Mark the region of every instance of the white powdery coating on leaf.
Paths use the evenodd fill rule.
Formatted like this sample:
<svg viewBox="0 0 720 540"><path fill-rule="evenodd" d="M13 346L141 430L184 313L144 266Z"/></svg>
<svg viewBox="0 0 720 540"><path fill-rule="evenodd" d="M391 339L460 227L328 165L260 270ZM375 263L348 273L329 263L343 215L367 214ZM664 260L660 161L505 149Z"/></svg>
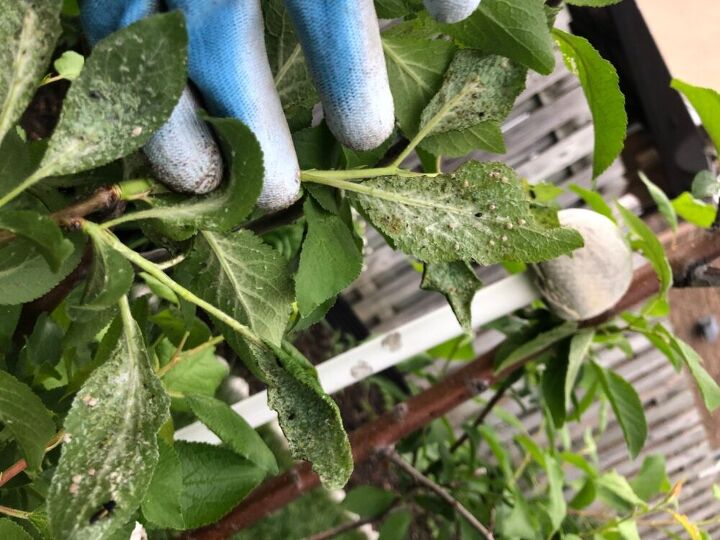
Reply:
<svg viewBox="0 0 720 540"><path fill-rule="evenodd" d="M424 0L424 4L429 13L438 21L446 23L453 23L458 22L470 16L476 10L480 3L480 0Z"/></svg>
<svg viewBox="0 0 720 540"><path fill-rule="evenodd" d="M568 320L585 320L601 314L615 305L627 291L633 277L632 254L630 249L617 226L605 216L586 209L567 209L557 213L561 225L573 228L581 234L586 246L573 252L535 266L536 281L545 299L559 316Z"/></svg>

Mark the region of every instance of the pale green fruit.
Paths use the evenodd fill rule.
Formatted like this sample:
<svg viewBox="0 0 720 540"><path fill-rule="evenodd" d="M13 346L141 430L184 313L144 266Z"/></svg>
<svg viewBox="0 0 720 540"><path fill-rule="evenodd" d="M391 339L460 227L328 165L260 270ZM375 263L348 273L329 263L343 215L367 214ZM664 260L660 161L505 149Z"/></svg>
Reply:
<svg viewBox="0 0 720 540"><path fill-rule="evenodd" d="M620 300L627 290L633 277L632 252L618 227L608 218L598 213L584 209L566 209L558 213L560 224L577 230L584 239L584 247L552 260L538 264L533 267L536 283L542 293L545 300L557 315L567 320L579 321L589 319L601 314L611 308Z"/></svg>

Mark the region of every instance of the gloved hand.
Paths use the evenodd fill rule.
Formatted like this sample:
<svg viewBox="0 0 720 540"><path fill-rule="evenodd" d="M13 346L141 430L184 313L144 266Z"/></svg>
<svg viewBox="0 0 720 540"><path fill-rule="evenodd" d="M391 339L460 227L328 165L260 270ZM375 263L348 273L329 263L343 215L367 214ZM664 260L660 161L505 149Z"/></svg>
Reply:
<svg viewBox="0 0 720 540"><path fill-rule="evenodd" d="M189 78L202 93L206 107L215 116L239 118L255 133L263 152L265 176L258 207L270 211L286 208L297 199L300 191L299 170L291 136L274 83L265 48L263 23L260 0L166 0L168 9L181 9L185 14L189 36ZM327 125L341 143L356 150L368 150L378 146L391 135L394 125L394 109L373 0L284 0L319 92ZM222 176L222 160L209 128L196 117L197 103L190 88L186 88L170 119L155 135L144 149L159 179L175 190L204 194L218 186ZM161 9L159 0L81 0L82 23L90 41L94 43L116 30ZM428 10L440 20L450 21L470 15L480 0L425 0Z"/></svg>

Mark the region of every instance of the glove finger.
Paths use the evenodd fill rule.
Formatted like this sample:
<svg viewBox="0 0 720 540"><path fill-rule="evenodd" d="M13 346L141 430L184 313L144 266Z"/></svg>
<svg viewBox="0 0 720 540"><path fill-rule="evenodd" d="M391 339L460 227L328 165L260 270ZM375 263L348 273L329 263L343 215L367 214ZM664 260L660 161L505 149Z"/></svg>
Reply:
<svg viewBox="0 0 720 540"><path fill-rule="evenodd" d="M154 135L144 148L146 154L158 179L173 190L199 194L206 193L218 187L222 179L223 167L221 154L208 126L197 118L197 103L190 89L186 88L167 122ZM115 0L84 0L81 5L81 20L89 41L94 44L111 33L157 11L159 7L159 0L133 0L129 2L122 2Z"/></svg>
<svg viewBox="0 0 720 540"><path fill-rule="evenodd" d="M462 20L470 16L477 8L481 0L424 0L424 5L433 18L441 22L448 23L454 23Z"/></svg>
<svg viewBox="0 0 720 540"><path fill-rule="evenodd" d="M293 22L308 63L309 68L320 95L327 123L334 135L345 145L356 150L367 150L377 147L390 136L394 128L394 108L382 46L377 16L372 0L286 0L286 6Z"/></svg>
<svg viewBox="0 0 720 540"><path fill-rule="evenodd" d="M258 139L263 153L265 172L263 188L258 201L258 207L271 211L287 207L297 199L300 193L299 168L291 136L274 83L265 48L263 19L259 0L168 0L170 9L179 8L185 13L190 40L189 67L190 78L200 89L206 98L208 108L214 115L238 118L248 125Z"/></svg>

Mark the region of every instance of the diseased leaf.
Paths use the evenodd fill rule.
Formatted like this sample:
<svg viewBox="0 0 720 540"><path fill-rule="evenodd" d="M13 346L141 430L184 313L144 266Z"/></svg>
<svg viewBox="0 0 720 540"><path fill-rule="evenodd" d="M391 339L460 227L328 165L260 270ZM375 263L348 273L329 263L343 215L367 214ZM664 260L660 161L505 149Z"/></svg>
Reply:
<svg viewBox="0 0 720 540"><path fill-rule="evenodd" d="M74 173L103 165L128 154L144 145L170 115L186 83L186 60L187 38L183 15L178 11L145 18L108 36L95 46L80 75L73 83L63 103L63 109L36 178Z"/></svg>
<svg viewBox="0 0 720 540"><path fill-rule="evenodd" d="M414 38L386 36L383 40L383 49L385 54L390 85L395 105L395 113L402 131L408 136L414 136L417 131L422 111L441 86L443 77L456 49L452 43L442 40L423 40Z"/></svg>
<svg viewBox="0 0 720 540"><path fill-rule="evenodd" d="M152 369L139 326L132 317L127 300L121 300L122 329L117 343L106 361L92 373L76 396L64 424L65 438L59 463L52 480L47 501L51 529L55 537L94 540L106 538L128 521L140 505L151 480L158 458L157 432L168 417L169 400ZM105 512L110 504L113 512Z"/></svg>
<svg viewBox="0 0 720 540"><path fill-rule="evenodd" d="M35 246L37 250L45 259L53 272L59 271L61 264L73 253L74 249L72 242L65 238L60 228L49 216L26 210L5 210L0 212L0 229L5 229L19 236L30 240Z"/></svg>
<svg viewBox="0 0 720 540"><path fill-rule="evenodd" d="M0 64L3 68L0 74L0 142L18 120L30 102L36 88L47 68L57 40L61 33L60 14L63 0L4 0L1 5L0 30Z"/></svg>
<svg viewBox="0 0 720 540"><path fill-rule="evenodd" d="M570 406L572 393L578 375L581 367L589 351L596 332L592 329L585 329L574 335L571 340L568 358L568 366L564 383L565 407Z"/></svg>
<svg viewBox="0 0 720 540"><path fill-rule="evenodd" d="M595 146L593 160L593 178L596 178L612 164L622 149L626 135L628 119L625 109L625 99L619 87L618 75L612 64L603 58L586 39L555 29L552 34L559 46L568 69L576 75L580 81L593 117L595 140Z"/></svg>
<svg viewBox="0 0 720 540"><path fill-rule="evenodd" d="M482 287L482 283L471 266L468 263L461 261L446 263L433 263L425 264L421 284L421 289L439 292L446 298L460 324L467 333L472 333L471 314L471 304L476 292Z"/></svg>
<svg viewBox="0 0 720 540"><path fill-rule="evenodd" d="M456 24L443 25L443 30L467 46L477 48L490 53L505 56L538 72L546 75L551 73L555 64L551 38L544 9L544 3L540 0L526 0L521 3L511 0L483 0L477 10L468 18Z"/></svg>
<svg viewBox="0 0 720 540"><path fill-rule="evenodd" d="M712 89L695 86L677 79L673 79L671 83L672 88L682 93L688 100L700 117L704 127L714 144L718 152L720 152L720 93Z"/></svg>
<svg viewBox="0 0 720 540"><path fill-rule="evenodd" d="M55 432L55 426L50 413L37 395L25 384L19 381L12 375L0 369L0 420L4 425L4 427L17 442L28 464L32 469L36 469L41 465L47 444Z"/></svg>
<svg viewBox="0 0 720 540"><path fill-rule="evenodd" d="M65 259L57 272L53 272L46 261L33 242L25 239L18 239L0 248L0 304L11 305L24 303L37 299L49 291L72 272L80 262L84 250L85 236L79 232L73 232L66 235L75 247L73 253Z"/></svg>
<svg viewBox="0 0 720 540"><path fill-rule="evenodd" d="M142 512L144 517L155 525L160 527L181 530L185 528L181 502L183 486L183 475L181 463L176 451L160 438L158 442L159 452L159 459L146 494L142 504Z"/></svg>
<svg viewBox="0 0 720 540"><path fill-rule="evenodd" d="M550 259L582 246L582 238L575 230L559 228L557 221L547 209L540 209L534 205L512 169L500 163L471 162L458 169L454 174L419 178L382 177L366 181L358 185L362 192L349 194L352 203L360 208L375 226L391 239L399 249L429 263L474 260L480 264L487 265L506 260L533 262Z"/></svg>
<svg viewBox="0 0 720 540"><path fill-rule="evenodd" d="M353 233L339 216L324 210L312 198L308 198L304 204L304 211L308 226L308 231L303 243L295 283L296 296L301 316L306 317L321 305L341 292L358 277L362 268L363 258Z"/></svg>
<svg viewBox="0 0 720 540"><path fill-rule="evenodd" d="M679 512L670 511L670 513L675 520L677 522L682 526L689 536L690 540L702 540L702 537L697 525L691 522L687 515L678 513Z"/></svg>
<svg viewBox="0 0 720 540"><path fill-rule="evenodd" d="M656 185L640 170L638 173L641 180L648 190L654 202L656 203L658 210L668 223L673 231L676 231L678 225L676 212L671 202L663 191Z"/></svg>
<svg viewBox="0 0 720 540"><path fill-rule="evenodd" d="M485 121L468 128L460 130L452 130L429 136L423 140L421 146L416 150L429 152L433 154L451 157L458 157L463 156L474 150L484 150L491 153L502 154L506 152L506 148L502 131L499 124L494 121Z"/></svg>
<svg viewBox="0 0 720 540"><path fill-rule="evenodd" d="M713 205L697 199L691 193L685 192L672 200L672 208L682 219L702 228L710 228L716 220L717 208Z"/></svg>
<svg viewBox="0 0 720 540"><path fill-rule="evenodd" d="M186 529L197 528L217 521L231 510L243 499L262 481L264 473L249 462L228 449L206 444L179 441L174 445L182 467L182 484L181 505Z"/></svg>
<svg viewBox="0 0 720 540"><path fill-rule="evenodd" d="M634 459L643 448L647 435L647 424L643 407L639 397L633 386L615 372L604 368L593 362L591 364L595 370L603 390L611 405L624 436L630 457Z"/></svg>
<svg viewBox="0 0 720 540"><path fill-rule="evenodd" d="M235 452L269 474L277 474L278 468L274 455L254 429L227 404L212 397L199 395L188 396L186 401L197 418L219 437L222 442Z"/></svg>
<svg viewBox="0 0 720 540"><path fill-rule="evenodd" d="M541 333L532 339L515 348L512 352L503 358L500 358L495 368L496 374L513 366L527 358L540 352L571 335L577 330L577 323L570 321L566 321L547 331Z"/></svg>

